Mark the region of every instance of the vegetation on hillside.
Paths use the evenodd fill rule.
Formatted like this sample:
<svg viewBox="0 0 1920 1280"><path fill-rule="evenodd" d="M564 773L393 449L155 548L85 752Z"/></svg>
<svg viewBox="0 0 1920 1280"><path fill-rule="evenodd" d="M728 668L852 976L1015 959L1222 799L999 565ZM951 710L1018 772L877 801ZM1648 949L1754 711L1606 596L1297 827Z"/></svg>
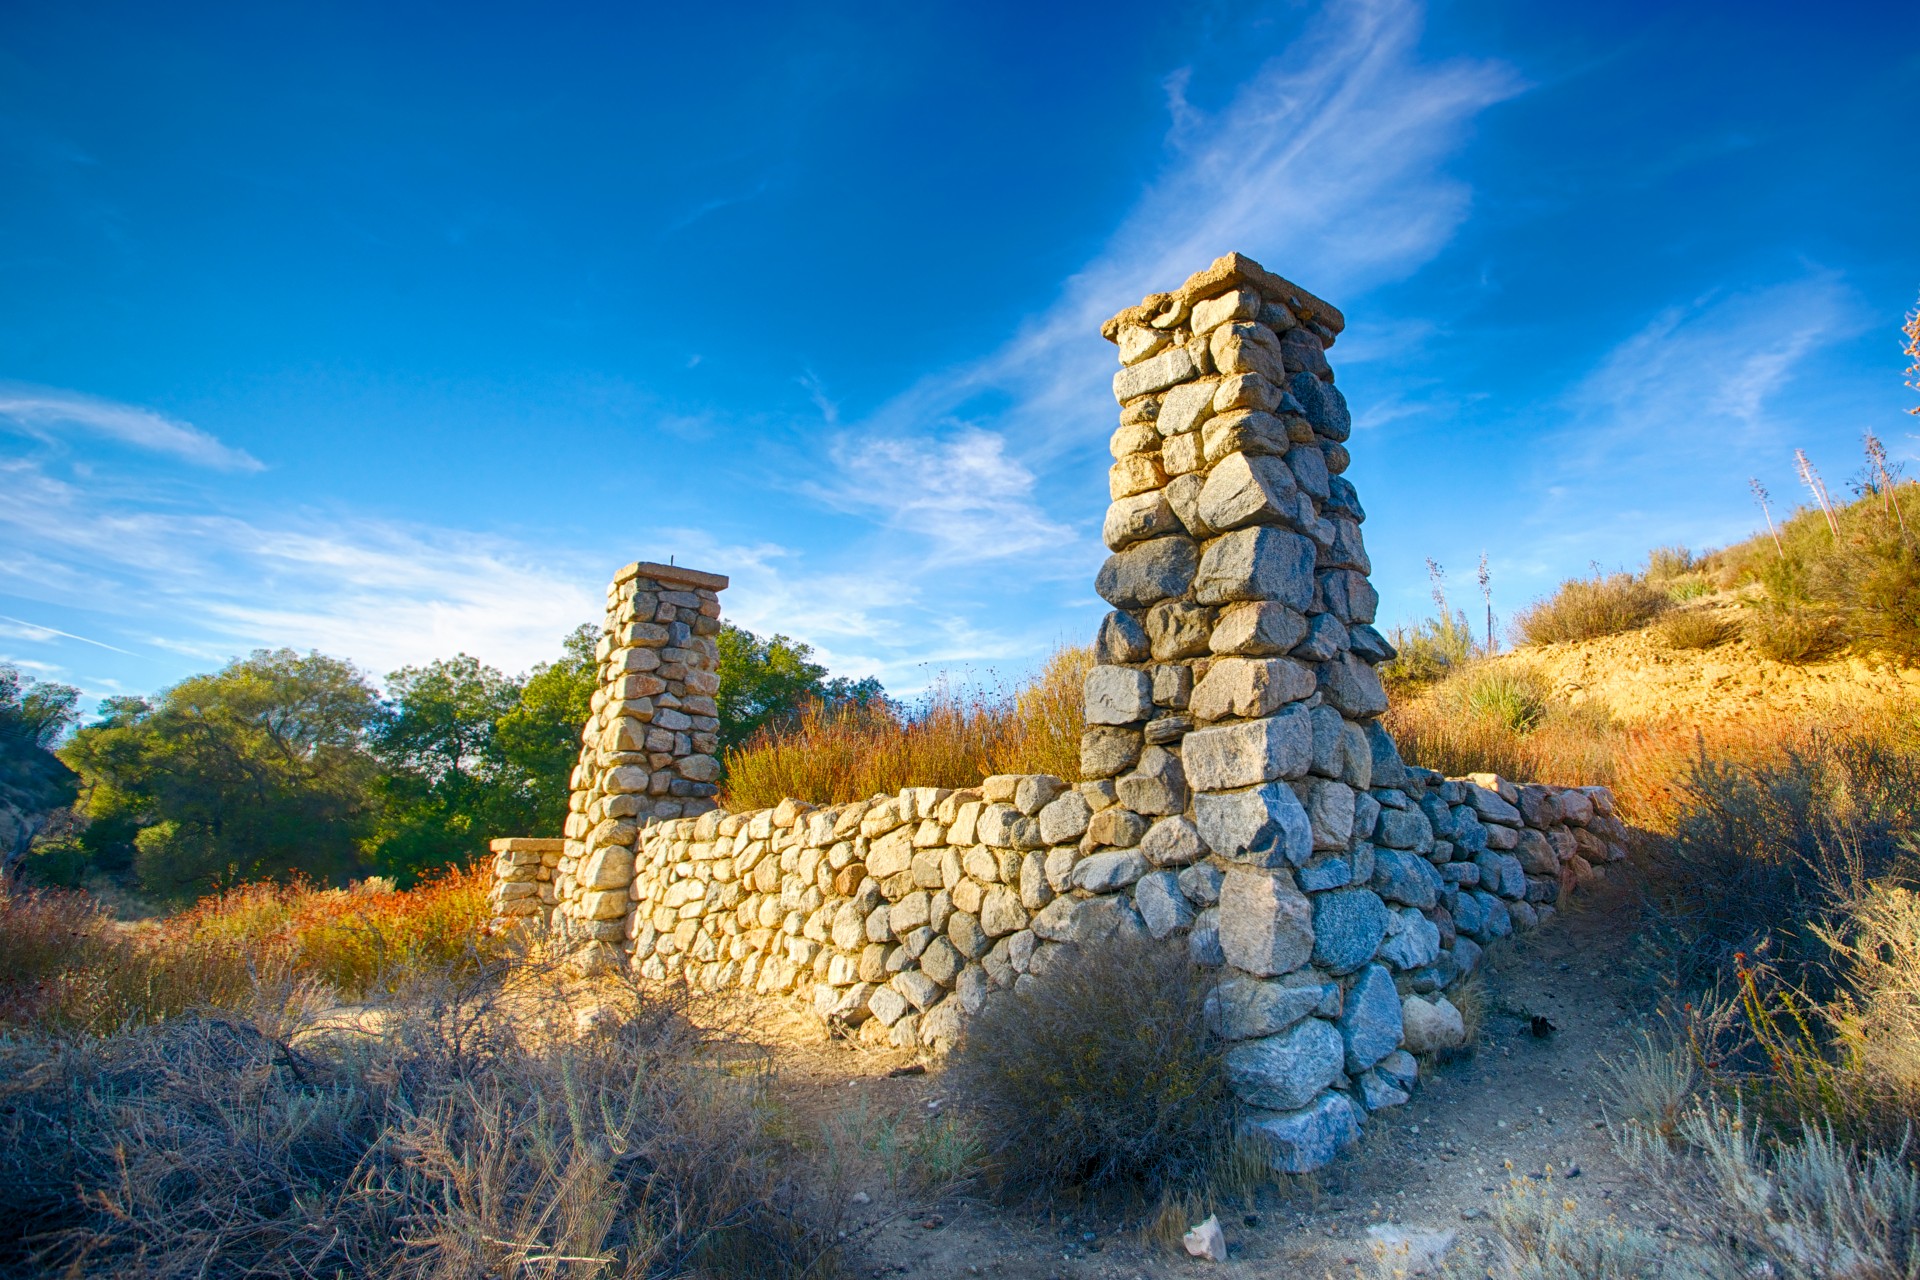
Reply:
<svg viewBox="0 0 1920 1280"><path fill-rule="evenodd" d="M78 691L66 685L24 680L16 668L0 664L0 893L13 885L30 850L55 815L73 802L78 790L78 777L53 752L54 743L74 719Z"/></svg>

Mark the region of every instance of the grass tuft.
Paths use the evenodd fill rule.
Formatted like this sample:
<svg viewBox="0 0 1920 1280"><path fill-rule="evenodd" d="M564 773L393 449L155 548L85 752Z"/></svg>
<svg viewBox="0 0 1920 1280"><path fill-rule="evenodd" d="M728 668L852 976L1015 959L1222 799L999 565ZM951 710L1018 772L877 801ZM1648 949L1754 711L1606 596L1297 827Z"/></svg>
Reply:
<svg viewBox="0 0 1920 1280"><path fill-rule="evenodd" d="M1665 590L1631 573L1595 574L1592 578L1567 580L1553 595L1520 612L1513 625L1519 641L1526 645L1541 645L1594 639L1644 627L1671 604Z"/></svg>

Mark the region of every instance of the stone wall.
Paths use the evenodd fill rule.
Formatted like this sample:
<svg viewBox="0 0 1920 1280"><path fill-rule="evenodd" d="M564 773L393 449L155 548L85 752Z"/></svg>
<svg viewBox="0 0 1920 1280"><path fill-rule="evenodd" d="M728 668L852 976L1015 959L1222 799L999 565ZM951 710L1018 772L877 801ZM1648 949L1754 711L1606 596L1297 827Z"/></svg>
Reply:
<svg viewBox="0 0 1920 1280"><path fill-rule="evenodd" d="M1405 765L1379 719L1388 703L1374 668L1394 653L1376 629L1359 497L1345 478L1350 417L1325 354L1345 324L1337 309L1233 254L1105 325L1122 358L1100 594L1110 603L1087 680L1081 782L1041 775L996 777L965 791L922 788L820 811L792 800L752 814L711 811L712 641L724 579L646 564L623 570L611 595L594 721L587 730L565 844L511 840L496 845L500 913L544 921L648 977L800 997L851 1034L904 1046L945 1047L982 1003L1074 958L1075 945L1117 932L1184 938L1195 962L1218 970L1208 1018L1226 1041L1229 1077L1276 1168L1297 1173L1324 1164L1355 1138L1366 1112L1405 1101L1418 1073L1414 1055L1458 1042L1463 1023L1444 992L1478 965L1483 945L1549 918L1561 897L1624 854L1625 831L1604 788L1521 787L1486 774L1455 780Z"/></svg>

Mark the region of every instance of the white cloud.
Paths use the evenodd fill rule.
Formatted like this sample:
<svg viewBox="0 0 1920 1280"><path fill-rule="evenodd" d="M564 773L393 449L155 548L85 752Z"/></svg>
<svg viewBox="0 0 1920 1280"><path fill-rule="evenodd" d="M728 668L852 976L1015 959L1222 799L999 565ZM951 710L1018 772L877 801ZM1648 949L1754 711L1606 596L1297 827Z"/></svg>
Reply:
<svg viewBox="0 0 1920 1280"><path fill-rule="evenodd" d="M127 405L74 392L19 383L0 383L0 418L43 439L62 429L79 429L208 468L230 471L263 471L264 465L245 451L227 445L201 429L146 408Z"/></svg>
<svg viewBox="0 0 1920 1280"><path fill-rule="evenodd" d="M1171 287L1221 254L1237 248L1335 301L1425 263L1448 241L1469 210L1471 191L1442 168L1479 112L1519 91L1518 77L1503 65L1476 61L1423 62L1416 47L1424 10L1408 0L1328 5L1290 46L1276 54L1211 115L1192 105L1190 69L1175 70L1165 81L1172 124L1164 168L1118 225L1104 250L1067 281L1057 299L992 354L924 378L837 441L836 457L890 464L921 458L912 475L949 465L961 443L993 467L1022 475L1023 484L943 489L933 501L911 484L873 484L874 466L846 468L833 484L843 505L888 509L887 520L928 536L939 560L1025 554L1040 537L1058 539L1065 523L1048 512L1043 483L1056 463L1084 466L1085 447L1111 430L1113 350L1097 333L1100 321L1150 292ZM960 412L983 392L1005 397L1005 407L991 414Z"/></svg>

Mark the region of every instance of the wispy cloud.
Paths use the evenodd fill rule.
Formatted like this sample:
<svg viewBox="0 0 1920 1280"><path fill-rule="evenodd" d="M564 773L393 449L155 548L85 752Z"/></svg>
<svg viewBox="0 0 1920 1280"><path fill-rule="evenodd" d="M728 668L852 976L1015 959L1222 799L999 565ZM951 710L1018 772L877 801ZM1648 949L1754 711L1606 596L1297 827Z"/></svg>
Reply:
<svg viewBox="0 0 1920 1280"><path fill-rule="evenodd" d="M45 440L62 431L77 430L104 436L148 451L172 456L197 465L223 471L261 471L265 466L245 451L229 446L203 430L150 409L115 402L70 391L18 383L0 382L0 420Z"/></svg>
<svg viewBox="0 0 1920 1280"><path fill-rule="evenodd" d="M1470 209L1471 191L1443 170L1477 113L1521 90L1519 78L1502 64L1478 61L1423 62L1417 48L1424 10L1408 0L1373 0L1327 7L1212 114L1191 104L1191 71L1178 69L1166 80L1171 124L1164 168L1114 230L1104 250L1066 281L1056 300L986 357L935 373L884 406L834 445L836 457L952 459L960 442L994 464L1041 476L1068 452L1083 467L1085 448L1111 428L1112 349L1097 335L1099 321L1151 291L1172 286L1223 252L1239 249L1335 300L1418 267L1446 244ZM1046 512L1040 487L1027 483L1023 497L993 485L946 493L933 503L909 484L872 488L869 475L855 467L841 474L844 502L895 506L891 520L929 536L939 557L1023 554L1042 530L1054 537L1064 522ZM991 412L963 412L970 402L990 395L998 404ZM984 525L1022 531L978 543Z"/></svg>

